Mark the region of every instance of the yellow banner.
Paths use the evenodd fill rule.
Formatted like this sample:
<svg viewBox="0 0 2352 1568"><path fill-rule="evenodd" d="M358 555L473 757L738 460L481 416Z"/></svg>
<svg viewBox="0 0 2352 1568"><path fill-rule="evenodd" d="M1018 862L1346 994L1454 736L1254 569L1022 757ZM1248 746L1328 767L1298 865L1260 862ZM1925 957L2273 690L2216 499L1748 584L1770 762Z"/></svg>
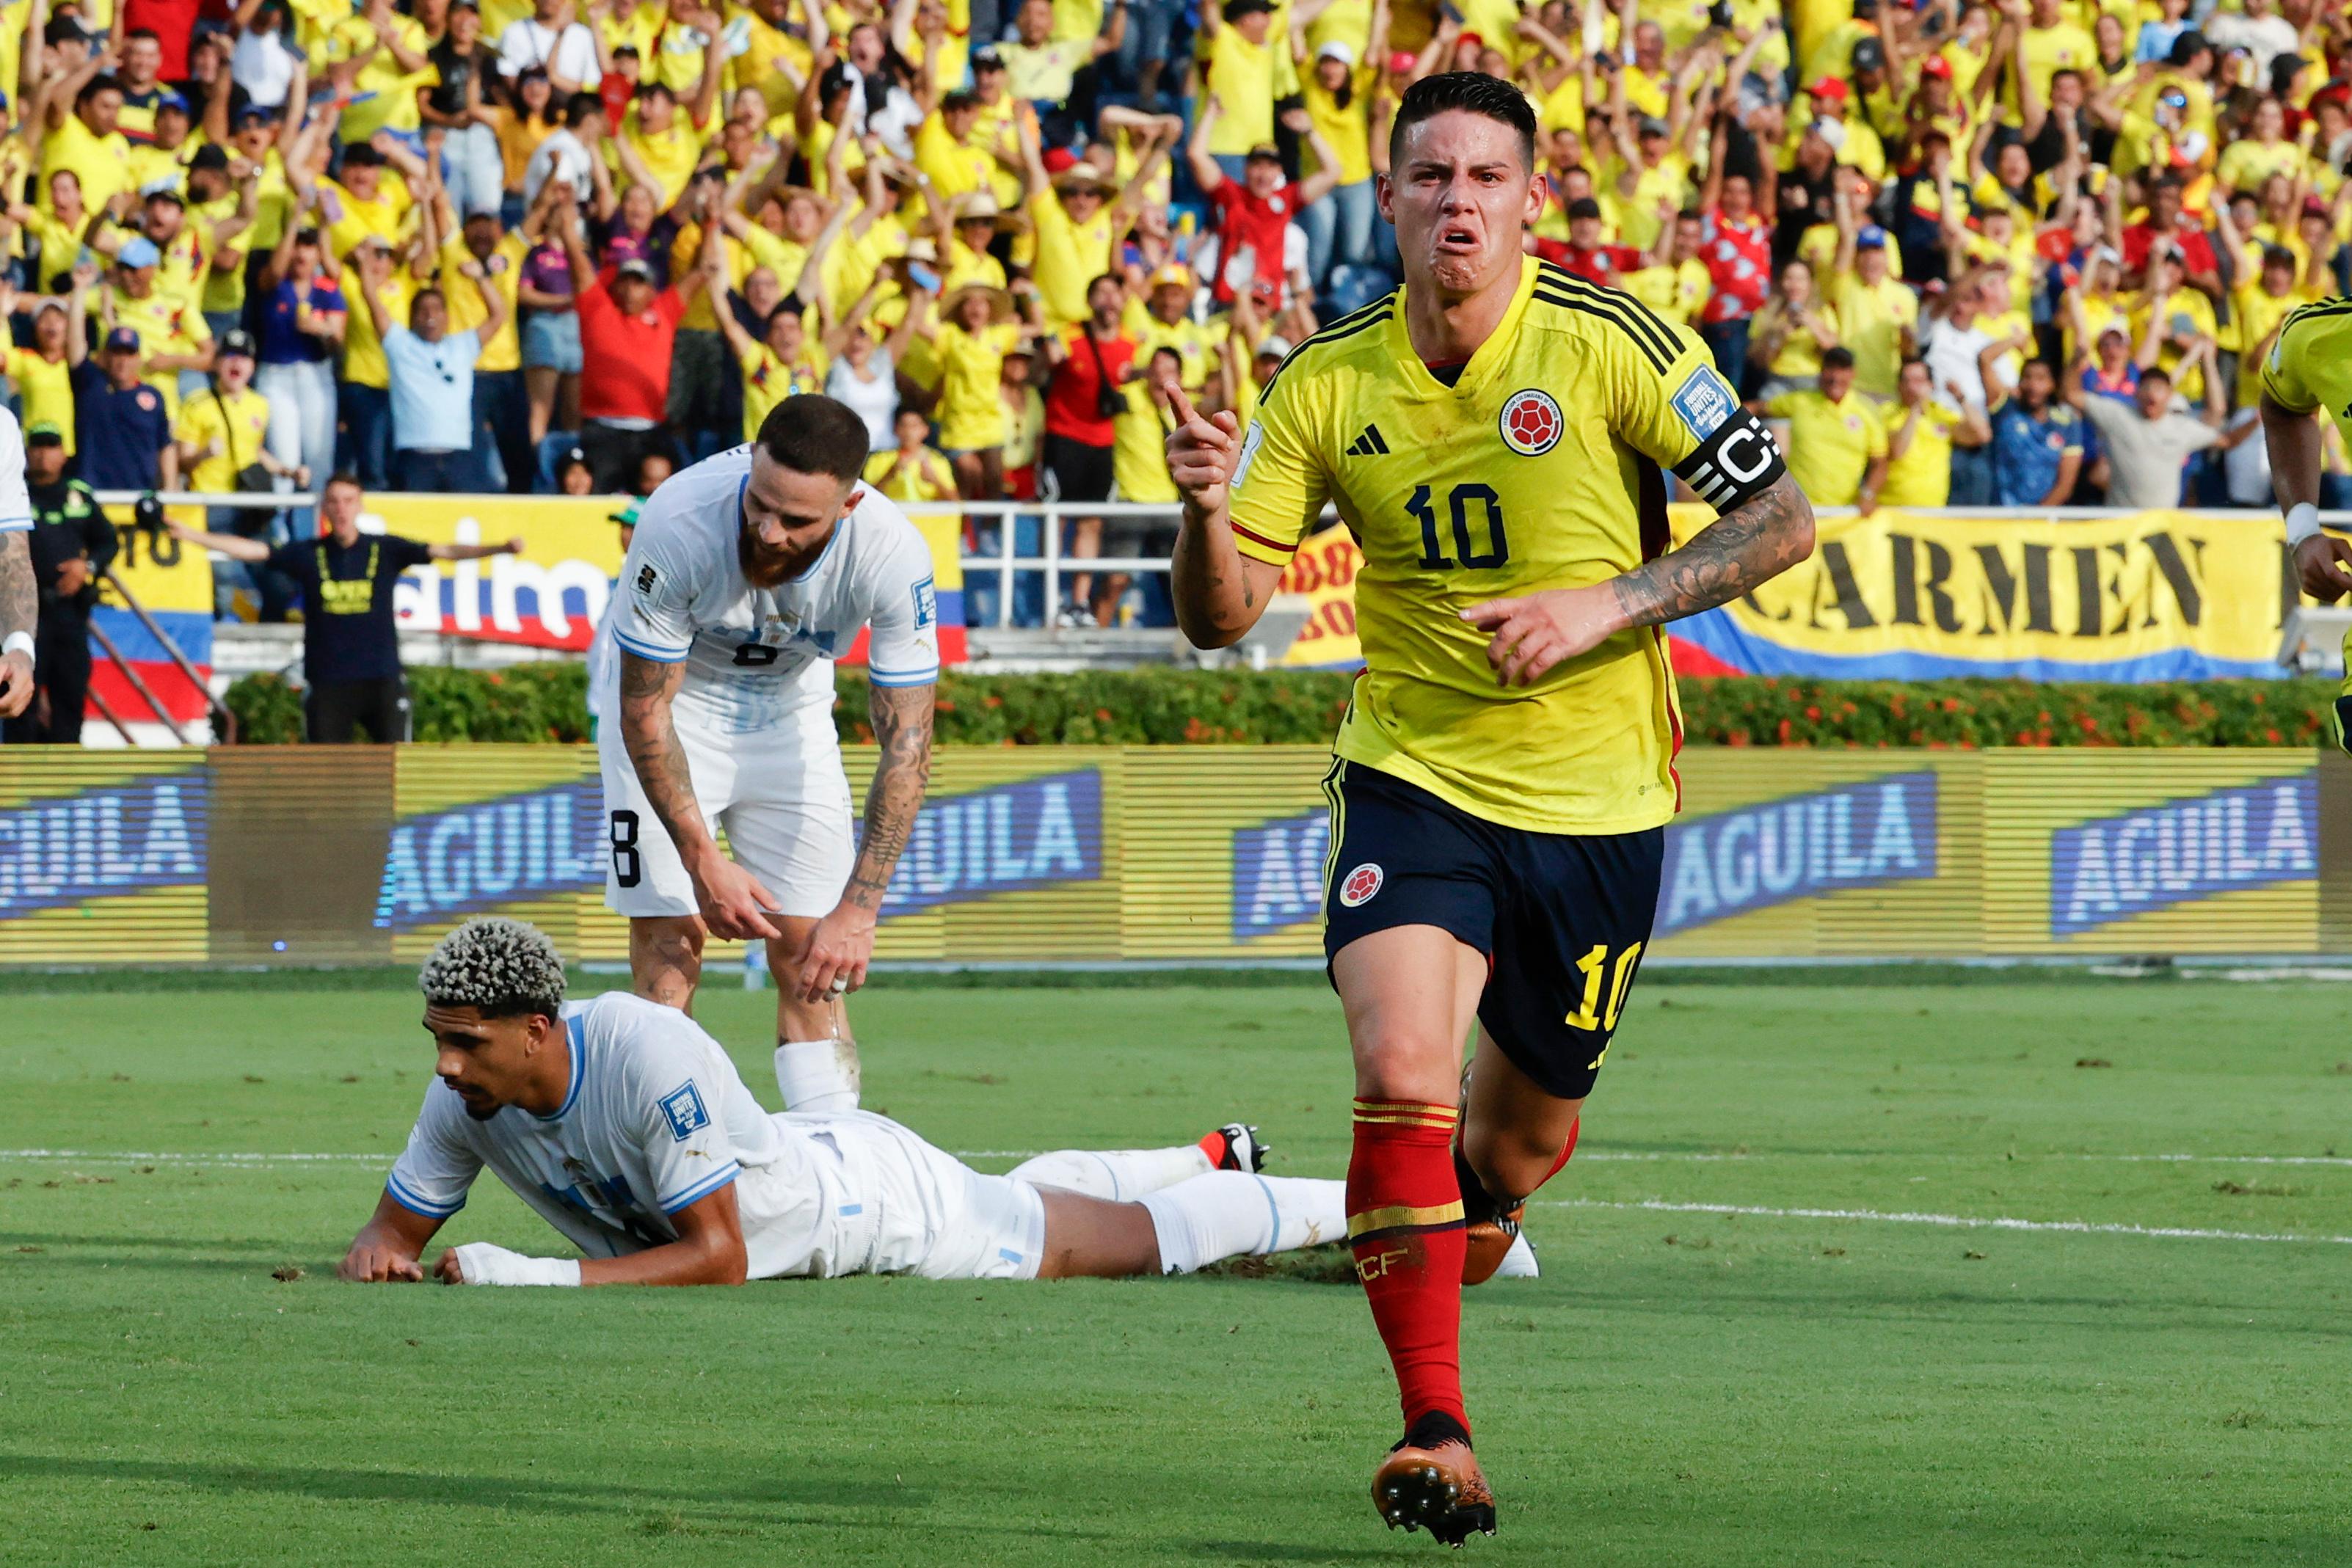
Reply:
<svg viewBox="0 0 2352 1568"><path fill-rule="evenodd" d="M1284 666L1297 668L1355 668L1363 664L1355 617L1354 583L1362 560L1361 551L1345 527L1332 527L1305 540L1284 573L1277 592L1307 596L1311 612L1282 659Z"/></svg>
<svg viewBox="0 0 2352 1568"><path fill-rule="evenodd" d="M2250 512L2242 517L2151 512L2076 520L1912 517L1892 509L1820 520L1813 556L1743 599L1672 627L1684 671L1893 680L1972 675L2103 681L2275 677L2283 618L2283 525L2277 516ZM1708 517L1702 508L1677 508L1677 536L1694 533Z"/></svg>
<svg viewBox="0 0 2352 1568"><path fill-rule="evenodd" d="M2278 517L2149 512L2084 520L1934 517L1886 511L1820 519L1813 556L1744 599L1672 626L1678 674L1805 675L1824 678L1913 679L1972 675L2103 681L2274 677L2284 613L2295 602L2284 570L2284 528ZM1352 601L1361 554L1344 528L1312 536L1286 571L1281 591L1307 596L1313 611L1282 661L1291 667L1352 667L1361 663ZM1672 513L1678 543L1714 519L1711 508L1678 505Z"/></svg>
<svg viewBox="0 0 2352 1568"><path fill-rule="evenodd" d="M519 537L526 544L523 553L478 560L427 563L406 573L395 596L395 612L403 628L577 650L588 647L623 559L618 527L612 517L626 502L611 497L413 496L370 494L362 526L431 543L494 543Z"/></svg>

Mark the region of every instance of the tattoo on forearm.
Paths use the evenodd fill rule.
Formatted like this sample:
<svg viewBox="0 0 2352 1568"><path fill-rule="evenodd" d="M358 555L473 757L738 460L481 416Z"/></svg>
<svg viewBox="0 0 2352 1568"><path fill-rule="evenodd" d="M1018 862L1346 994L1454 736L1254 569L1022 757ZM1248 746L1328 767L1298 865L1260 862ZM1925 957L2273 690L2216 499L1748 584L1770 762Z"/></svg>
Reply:
<svg viewBox="0 0 2352 1568"><path fill-rule="evenodd" d="M1804 558L1811 552L1812 520L1811 505L1792 479L1784 476L1761 493L1723 516L1682 547L1612 580L1618 603L1633 625L1657 624L1696 613L1738 598Z"/></svg>
<svg viewBox="0 0 2352 1568"><path fill-rule="evenodd" d="M625 651L621 654L620 703L624 743L651 809L677 845L683 849L689 835L709 836L694 795L690 773L672 720L671 701L682 681L686 665L643 659Z"/></svg>
<svg viewBox="0 0 2352 1568"><path fill-rule="evenodd" d="M895 866L910 836L927 789L933 736L935 686L872 687L869 719L881 752L867 794L859 852L845 894L845 901L878 913Z"/></svg>
<svg viewBox="0 0 2352 1568"><path fill-rule="evenodd" d="M18 529L0 536L0 638L17 631L29 634L36 631L38 610L37 591L29 547L29 534Z"/></svg>

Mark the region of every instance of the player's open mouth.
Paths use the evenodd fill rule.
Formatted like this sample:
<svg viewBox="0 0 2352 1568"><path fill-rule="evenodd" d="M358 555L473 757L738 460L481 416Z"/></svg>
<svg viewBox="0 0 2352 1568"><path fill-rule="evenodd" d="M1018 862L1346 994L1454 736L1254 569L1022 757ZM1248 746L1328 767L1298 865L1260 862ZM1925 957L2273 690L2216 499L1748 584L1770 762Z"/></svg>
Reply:
<svg viewBox="0 0 2352 1568"><path fill-rule="evenodd" d="M1455 227L1443 230L1438 236L1437 248L1442 252L1452 254L1475 253L1479 247L1479 242L1475 235L1467 228Z"/></svg>

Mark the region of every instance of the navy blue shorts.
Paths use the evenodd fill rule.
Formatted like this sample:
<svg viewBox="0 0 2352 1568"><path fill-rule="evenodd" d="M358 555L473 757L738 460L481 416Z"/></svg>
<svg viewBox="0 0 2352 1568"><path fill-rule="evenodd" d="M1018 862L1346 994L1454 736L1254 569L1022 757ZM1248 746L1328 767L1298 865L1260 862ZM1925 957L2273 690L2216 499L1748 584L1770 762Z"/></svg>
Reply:
<svg viewBox="0 0 2352 1568"><path fill-rule="evenodd" d="M1489 958L1489 977L1478 1007L1479 1022L1514 1064L1548 1093L1581 1100L1593 1085L1650 936L1660 890L1664 828L1612 835L1550 834L1507 827L1480 819L1410 783L1357 763L1339 761L1324 782L1333 818L1325 893L1327 960L1360 936L1403 925L1437 925Z"/></svg>

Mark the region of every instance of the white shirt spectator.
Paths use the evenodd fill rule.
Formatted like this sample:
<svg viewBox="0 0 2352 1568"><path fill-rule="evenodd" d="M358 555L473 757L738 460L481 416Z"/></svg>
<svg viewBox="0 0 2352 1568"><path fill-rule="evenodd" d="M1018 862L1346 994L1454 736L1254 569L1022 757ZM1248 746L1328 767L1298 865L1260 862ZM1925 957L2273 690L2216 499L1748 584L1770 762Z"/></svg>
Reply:
<svg viewBox="0 0 2352 1568"><path fill-rule="evenodd" d="M1921 350L1929 370L1939 399L1948 405L1950 399L1947 385L1958 385L1966 406L1958 412L1984 414L1988 402L1980 368L1979 354L1995 340L1979 326L1958 328L1947 319L1930 323Z"/></svg>
<svg viewBox="0 0 2352 1568"><path fill-rule="evenodd" d="M2273 59L2282 54L2295 54L2301 38L2294 26L2274 11L2257 19L2240 12L2220 13L2211 16L2203 35L2218 52L2242 47L2249 51L2255 82L2267 93Z"/></svg>
<svg viewBox="0 0 2352 1568"><path fill-rule="evenodd" d="M290 48L282 31L247 31L237 34L230 61L230 72L235 84L244 90L252 105L273 110L283 108L294 72L303 65L302 57Z"/></svg>
<svg viewBox="0 0 2352 1568"><path fill-rule="evenodd" d="M499 39L499 70L509 80L534 65L547 70L551 76L578 82L583 90L593 90L602 81L594 39L584 26L572 22L559 31L531 17L525 17L509 24Z"/></svg>
<svg viewBox="0 0 2352 1568"><path fill-rule="evenodd" d="M585 201L592 190L593 153L570 129L562 127L543 138L526 166L523 193L526 207L535 202L542 185L551 177L570 183L575 195Z"/></svg>

